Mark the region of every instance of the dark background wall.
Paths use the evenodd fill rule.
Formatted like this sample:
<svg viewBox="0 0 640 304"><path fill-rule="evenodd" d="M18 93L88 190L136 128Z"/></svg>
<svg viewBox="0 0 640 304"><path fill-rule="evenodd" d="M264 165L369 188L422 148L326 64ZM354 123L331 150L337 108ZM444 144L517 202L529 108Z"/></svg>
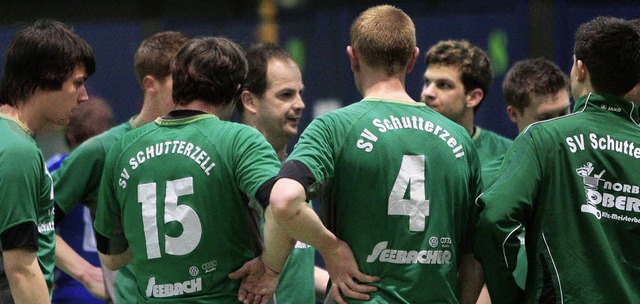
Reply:
<svg viewBox="0 0 640 304"><path fill-rule="evenodd" d="M260 22L258 11L259 0L209 1L184 0L180 1L158 0L67 1L57 0L42 1L24 0L0 4L0 54L4 54L9 40L21 25L45 17L60 20L70 25L93 46L97 57L97 72L89 81L91 94L105 98L113 107L119 123L140 111L141 91L135 79L132 65L133 55L141 40L156 32L164 30L179 30L192 36L219 35L231 38L246 47L257 41ZM419 46L422 52L441 39L466 39L486 50L492 58L495 70L494 83L477 116L476 124L509 137L516 136L516 128L507 118L500 86L505 72L515 61L531 57L542 56L552 60L568 73L571 66L573 35L579 24L599 15L608 15L630 19L640 17L640 5L638 1L552 0L526 1L489 0L481 1L406 0L385 2L400 7L412 17L416 25ZM348 41L349 26L360 11L382 1L296 0L279 0L277 19L279 42L294 53L302 68L306 88L304 96L307 107L303 120L303 128L315 116L326 111L358 101L360 97L354 86L345 51ZM407 90L415 99L419 99L425 65L422 57L407 79Z"/></svg>

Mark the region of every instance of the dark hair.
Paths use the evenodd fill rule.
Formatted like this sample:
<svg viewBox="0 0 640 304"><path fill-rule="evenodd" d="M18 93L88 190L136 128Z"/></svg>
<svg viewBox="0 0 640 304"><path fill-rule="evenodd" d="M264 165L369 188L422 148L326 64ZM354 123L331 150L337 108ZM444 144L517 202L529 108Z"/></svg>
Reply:
<svg viewBox="0 0 640 304"><path fill-rule="evenodd" d="M0 85L0 103L5 103L13 106L30 98L37 89L54 91L61 89L63 83L69 79L76 67L83 66L88 77L95 72L95 59L93 51L87 42L73 32L71 28L61 22L47 19L42 19L18 31L9 44L5 57L4 72Z"/></svg>
<svg viewBox="0 0 640 304"><path fill-rule="evenodd" d="M563 90L569 92L569 78L555 63L543 58L535 58L531 59L527 59L516 62L509 70L506 74L502 84L503 93L507 104L513 106L521 111L525 108L530 105L533 95L540 95L555 94Z"/></svg>
<svg viewBox="0 0 640 304"><path fill-rule="evenodd" d="M197 99L213 105L223 105L234 101L241 91L242 85L247 73L247 62L241 49L236 43L228 39L219 37L205 37L189 40L178 52L172 61L173 95L174 104L185 105Z"/></svg>
<svg viewBox="0 0 640 304"><path fill-rule="evenodd" d="M289 60L295 62L291 54L281 47L272 43L260 43L249 48L245 53L248 64L248 71L247 76L244 82L243 90L249 91L261 99L268 86L267 80L268 62L273 58L284 60ZM242 102L237 102L236 107L239 113L243 113L244 109Z"/></svg>
<svg viewBox="0 0 640 304"><path fill-rule="evenodd" d="M98 98L89 98L89 100L78 105L77 109L72 116L68 124L65 128L65 138L67 143L70 148L74 148L88 139L105 131L112 127L114 124L114 115L110 106L105 100Z"/></svg>
<svg viewBox="0 0 640 304"><path fill-rule="evenodd" d="M492 67L490 59L484 50L466 40L445 40L437 43L428 50L425 55L425 62L427 65L457 67L460 71L461 81L464 87L465 93L477 88L481 89L483 93L483 99L488 95L493 79ZM474 112L477 112L481 103L474 107Z"/></svg>
<svg viewBox="0 0 640 304"><path fill-rule="evenodd" d="M622 96L632 89L640 80L640 35L634 26L628 21L617 18L600 16L580 25L577 30L575 36L574 53L577 60L581 60L588 69L592 87L596 93L605 93Z"/></svg>
<svg viewBox="0 0 640 304"><path fill-rule="evenodd" d="M142 81L145 76L150 75L159 80L171 75L171 68L170 66L171 60L181 47L188 41L188 37L181 32L169 31L157 33L146 39L141 43L134 56L134 67L138 82L142 85Z"/></svg>

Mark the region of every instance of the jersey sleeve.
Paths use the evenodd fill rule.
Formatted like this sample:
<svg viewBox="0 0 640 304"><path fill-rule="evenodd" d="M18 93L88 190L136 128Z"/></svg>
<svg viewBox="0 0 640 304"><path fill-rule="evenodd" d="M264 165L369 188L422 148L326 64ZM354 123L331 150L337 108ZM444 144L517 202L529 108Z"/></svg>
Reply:
<svg viewBox="0 0 640 304"><path fill-rule="evenodd" d="M241 190L252 198L256 198L256 194L259 188L266 182L276 176L281 166L276 154L272 147L261 134L247 126L239 134L235 139L237 148L231 151L232 155L235 159L235 175L238 184Z"/></svg>
<svg viewBox="0 0 640 304"><path fill-rule="evenodd" d="M337 146L332 143L333 139L341 136L336 132L330 133L330 122L329 115L325 115L314 119L310 125L305 130L302 134L292 153L287 160L290 161L297 161L306 166L315 178L315 183L320 183L330 178L334 175L334 160L335 152L333 147ZM312 189L306 189L308 193ZM282 175L278 177L288 177Z"/></svg>
<svg viewBox="0 0 640 304"><path fill-rule="evenodd" d="M101 180L100 190L98 194L98 201L94 226L97 237L97 246L99 251L104 254L117 254L125 251L129 247L124 234L124 229L122 223L122 218L121 209L117 199L115 188L118 186L117 181L116 163L121 151L116 145L107 155Z"/></svg>
<svg viewBox="0 0 640 304"><path fill-rule="evenodd" d="M36 188L36 182L39 178L38 171L43 169L39 162L39 157L35 149L26 145L17 145L1 152L0 155L0 234L17 225L25 223L31 223L35 226L38 225L38 212L37 208L40 194Z"/></svg>
<svg viewBox="0 0 640 304"><path fill-rule="evenodd" d="M476 229L476 238L475 247L477 256L484 269L488 288L492 298L503 299L505 303L512 303L517 300L521 292L516 283L512 274L516 266L520 242L518 238L518 233L526 223L526 215L531 213L541 177L541 167L539 155L531 131L519 135L507 153L497 177L489 187L477 199L478 205L483 208Z"/></svg>
<svg viewBox="0 0 640 304"><path fill-rule="evenodd" d="M469 186L470 201L468 205L470 209L468 220L467 230L465 234L465 241L461 250L462 253L470 253L474 252L474 244L476 235L475 232L475 227L479 219L480 211L480 206L475 203L475 198L479 196L482 192L483 186L483 178L481 166L481 163L473 145L471 144L467 155L469 156L469 167L470 171Z"/></svg>
<svg viewBox="0 0 640 304"><path fill-rule="evenodd" d="M87 200L88 196L96 198L105 157L107 152L98 140L90 140L77 147L63 162L59 169L53 172L52 177L54 182L55 204L65 213L69 213L77 204ZM95 206L88 206L92 212L95 212Z"/></svg>

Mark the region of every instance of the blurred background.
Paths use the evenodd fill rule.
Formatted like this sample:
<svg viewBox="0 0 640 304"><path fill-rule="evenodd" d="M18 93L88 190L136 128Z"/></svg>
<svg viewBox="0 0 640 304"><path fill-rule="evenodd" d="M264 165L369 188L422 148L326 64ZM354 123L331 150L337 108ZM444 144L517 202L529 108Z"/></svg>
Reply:
<svg viewBox="0 0 640 304"><path fill-rule="evenodd" d="M439 40L448 39L466 39L486 50L492 59L495 77L493 85L476 117L476 124L511 138L517 134L516 127L508 120L500 86L504 75L513 62L530 57L544 57L555 62L568 74L571 67L573 35L578 25L600 15L614 16L629 19L640 18L640 0L600 0L409 0L399 1L331 0L179 0L111 0L107 1L39 0L6 1L0 1L0 54L4 55L10 39L21 26L40 18L51 18L66 22L94 48L97 60L96 72L88 81L89 95L106 99L113 107L117 123L123 122L140 110L142 94L133 71L133 54L142 40L156 32L167 30L181 31L191 36L215 35L231 38L245 47L262 40L276 42L288 49L300 64L306 89L303 96L307 107L302 122L302 130L317 115L359 101L361 97L355 89L345 50L349 42L349 27L354 18L367 7L385 3L399 7L412 17L417 29L417 41L422 53ZM59 129L52 128L37 136L46 158L66 149ZM415 100L419 99L425 67L423 53L414 70L407 78L407 90Z"/></svg>

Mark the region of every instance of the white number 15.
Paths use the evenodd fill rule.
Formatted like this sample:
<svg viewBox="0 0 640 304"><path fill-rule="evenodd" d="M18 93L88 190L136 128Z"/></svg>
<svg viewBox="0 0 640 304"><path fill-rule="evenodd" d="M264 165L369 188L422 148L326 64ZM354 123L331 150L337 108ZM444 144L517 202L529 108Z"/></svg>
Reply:
<svg viewBox="0 0 640 304"><path fill-rule="evenodd" d="M193 194L193 178L189 177L166 182L165 206L164 211L164 224L175 221L179 222L182 226L183 230L181 235L174 237L165 235L165 253L173 255L184 255L189 253L195 249L200 241L202 233L201 223L197 214L189 205L178 205L178 197ZM156 183L147 183L138 185L138 200L142 205L142 214L147 253L148 259L161 258L157 223L156 188Z"/></svg>

